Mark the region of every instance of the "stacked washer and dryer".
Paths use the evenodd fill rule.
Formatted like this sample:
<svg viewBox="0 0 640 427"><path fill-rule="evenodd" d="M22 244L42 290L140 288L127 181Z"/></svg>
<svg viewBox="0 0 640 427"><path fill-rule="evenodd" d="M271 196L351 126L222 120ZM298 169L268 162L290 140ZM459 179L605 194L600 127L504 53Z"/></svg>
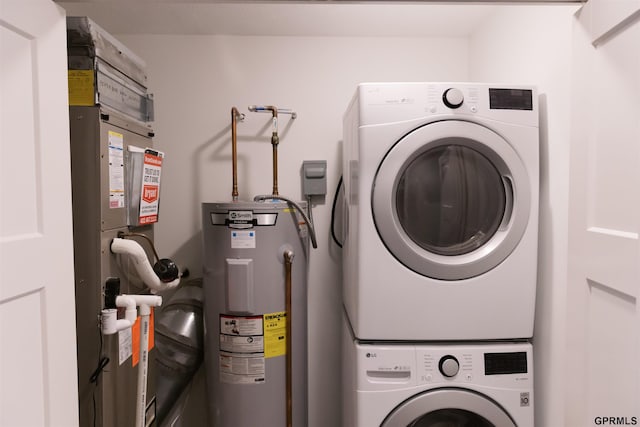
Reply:
<svg viewBox="0 0 640 427"><path fill-rule="evenodd" d="M460 427L465 426L534 427L532 344L537 271L539 160L538 101L534 87L464 83L369 83L359 85L344 117L343 170L345 196L343 262L344 309L343 356L344 400L343 427Z"/></svg>

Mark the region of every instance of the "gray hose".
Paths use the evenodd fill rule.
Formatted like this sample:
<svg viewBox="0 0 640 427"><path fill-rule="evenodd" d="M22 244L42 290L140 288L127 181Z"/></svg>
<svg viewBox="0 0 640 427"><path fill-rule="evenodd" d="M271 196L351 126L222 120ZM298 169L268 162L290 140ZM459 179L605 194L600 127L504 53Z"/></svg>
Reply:
<svg viewBox="0 0 640 427"><path fill-rule="evenodd" d="M305 221L308 224L312 245L315 250L317 246L315 231L313 224L302 208L295 202L285 197L278 195L258 195L253 198L255 202L262 201L270 199L281 200L286 202L295 207L302 216Z"/></svg>

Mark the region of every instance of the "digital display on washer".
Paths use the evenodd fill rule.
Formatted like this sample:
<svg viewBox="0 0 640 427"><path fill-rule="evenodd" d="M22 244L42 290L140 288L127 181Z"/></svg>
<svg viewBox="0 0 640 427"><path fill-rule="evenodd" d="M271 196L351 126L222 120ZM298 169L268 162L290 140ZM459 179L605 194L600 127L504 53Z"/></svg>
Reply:
<svg viewBox="0 0 640 427"><path fill-rule="evenodd" d="M506 353L484 353L485 375L517 374L527 373L527 356L526 352L510 352Z"/></svg>
<svg viewBox="0 0 640 427"><path fill-rule="evenodd" d="M506 89L490 88L489 93L490 109L522 110L533 110L533 94L532 90L522 89Z"/></svg>

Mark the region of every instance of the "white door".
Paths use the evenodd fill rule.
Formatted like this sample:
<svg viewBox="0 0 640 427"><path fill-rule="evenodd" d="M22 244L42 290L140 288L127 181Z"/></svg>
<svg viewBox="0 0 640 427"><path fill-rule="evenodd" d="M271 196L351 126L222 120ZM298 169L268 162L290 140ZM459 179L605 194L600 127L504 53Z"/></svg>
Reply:
<svg viewBox="0 0 640 427"><path fill-rule="evenodd" d="M78 426L74 287L66 62L66 26L64 10L49 0L0 0L0 426L59 427Z"/></svg>
<svg viewBox="0 0 640 427"><path fill-rule="evenodd" d="M574 45L572 117L568 304L567 401L567 427L583 427L602 425L640 425L640 114L640 0L590 0L578 14L574 27Z"/></svg>

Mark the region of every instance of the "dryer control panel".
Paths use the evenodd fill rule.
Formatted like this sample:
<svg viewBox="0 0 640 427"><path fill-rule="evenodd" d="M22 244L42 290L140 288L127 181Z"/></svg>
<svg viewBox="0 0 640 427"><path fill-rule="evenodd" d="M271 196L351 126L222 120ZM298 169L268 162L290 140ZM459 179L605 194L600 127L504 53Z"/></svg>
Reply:
<svg viewBox="0 0 640 427"><path fill-rule="evenodd" d="M473 120L481 118L510 123L515 125L538 126L538 100L536 87L521 85L495 85L476 83L454 82L399 83L360 83L352 103L359 101L360 109L359 126L373 125L415 120L419 121L449 119L453 116Z"/></svg>

